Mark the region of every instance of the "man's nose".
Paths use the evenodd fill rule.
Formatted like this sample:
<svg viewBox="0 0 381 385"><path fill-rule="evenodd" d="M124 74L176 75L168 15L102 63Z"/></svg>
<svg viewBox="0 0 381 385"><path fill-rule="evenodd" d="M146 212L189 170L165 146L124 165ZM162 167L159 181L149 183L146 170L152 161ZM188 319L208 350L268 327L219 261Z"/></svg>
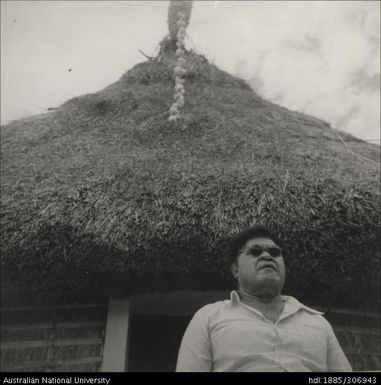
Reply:
<svg viewBox="0 0 381 385"><path fill-rule="evenodd" d="M266 259L273 260L273 256L268 252L269 251L263 250L259 257L262 259Z"/></svg>

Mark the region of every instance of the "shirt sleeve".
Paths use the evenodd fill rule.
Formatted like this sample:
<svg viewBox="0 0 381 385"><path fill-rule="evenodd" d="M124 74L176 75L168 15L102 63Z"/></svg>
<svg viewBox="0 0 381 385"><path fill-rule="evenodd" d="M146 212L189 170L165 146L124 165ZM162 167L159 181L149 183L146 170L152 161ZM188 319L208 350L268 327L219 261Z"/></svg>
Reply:
<svg viewBox="0 0 381 385"><path fill-rule="evenodd" d="M212 352L211 343L209 335L209 307L205 306L195 314L187 328L182 340L177 361L176 372L208 372L212 371Z"/></svg>
<svg viewBox="0 0 381 385"><path fill-rule="evenodd" d="M330 324L328 324L328 340L327 369L328 371L345 372L352 372L352 368L339 343Z"/></svg>

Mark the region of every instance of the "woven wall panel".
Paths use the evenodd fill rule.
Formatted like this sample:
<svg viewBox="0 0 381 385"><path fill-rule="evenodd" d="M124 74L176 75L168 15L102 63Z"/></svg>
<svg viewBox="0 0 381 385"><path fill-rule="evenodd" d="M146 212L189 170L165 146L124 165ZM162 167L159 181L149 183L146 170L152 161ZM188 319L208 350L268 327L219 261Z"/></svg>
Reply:
<svg viewBox="0 0 381 385"><path fill-rule="evenodd" d="M52 308L47 309L41 308L2 311L1 348L1 371L28 372L73 371L91 372L99 371L102 357L107 311L107 304L94 306L74 307Z"/></svg>

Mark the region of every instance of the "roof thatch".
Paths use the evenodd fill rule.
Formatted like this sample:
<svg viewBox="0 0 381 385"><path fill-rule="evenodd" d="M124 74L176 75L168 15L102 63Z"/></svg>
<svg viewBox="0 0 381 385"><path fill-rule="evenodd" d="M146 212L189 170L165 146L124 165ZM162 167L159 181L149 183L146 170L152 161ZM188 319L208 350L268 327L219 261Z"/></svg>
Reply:
<svg viewBox="0 0 381 385"><path fill-rule="evenodd" d="M98 296L178 289L216 290L230 287L229 270L222 259L227 238L240 228L256 222L270 225L282 234L288 247L288 276L286 293L323 304L376 305L379 289L379 217L379 147L334 130L324 121L274 105L256 95L245 82L222 71L194 52L187 52L186 92L182 120L175 123L168 123L168 110L173 99L173 73L174 53L163 49L158 58L137 65L116 82L103 90L69 100L55 111L10 123L2 128L2 254L1 258L3 303L57 302L89 299Z"/></svg>

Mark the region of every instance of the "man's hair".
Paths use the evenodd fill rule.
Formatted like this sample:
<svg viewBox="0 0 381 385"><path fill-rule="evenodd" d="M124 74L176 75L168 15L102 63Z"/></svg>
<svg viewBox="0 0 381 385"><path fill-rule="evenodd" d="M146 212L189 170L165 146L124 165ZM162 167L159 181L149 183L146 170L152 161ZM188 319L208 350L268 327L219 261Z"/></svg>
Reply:
<svg viewBox="0 0 381 385"><path fill-rule="evenodd" d="M265 226L261 225L254 225L254 226L244 229L241 231L231 239L228 245L226 254L227 262L231 265L236 261L240 251L249 240L262 237L271 239L277 246L283 249L284 247L283 243L281 240L272 230ZM283 253L284 256L284 250Z"/></svg>

